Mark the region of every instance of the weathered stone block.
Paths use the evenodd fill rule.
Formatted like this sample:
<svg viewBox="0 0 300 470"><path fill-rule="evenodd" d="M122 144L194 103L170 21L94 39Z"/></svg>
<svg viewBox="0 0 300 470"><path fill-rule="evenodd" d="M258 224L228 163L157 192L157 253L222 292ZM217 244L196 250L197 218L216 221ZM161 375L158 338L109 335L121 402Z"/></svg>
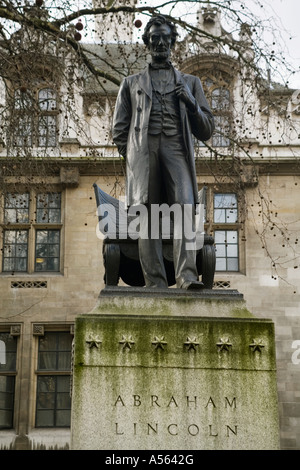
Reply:
<svg viewBox="0 0 300 470"><path fill-rule="evenodd" d="M140 297L108 298L104 296L93 313L78 316L76 320L72 402L71 449L93 449L195 450L202 449L279 449L276 374L273 324L270 320L254 319L250 314L245 318L224 316L229 310L230 299L214 301L198 294L191 294L190 303L186 294L186 301L168 293L168 303L163 296ZM195 300L200 311L206 311L206 316L195 316ZM167 303L173 305L174 315L166 310ZM233 299L233 311L237 312L236 299ZM148 309L144 308L148 300Z"/></svg>

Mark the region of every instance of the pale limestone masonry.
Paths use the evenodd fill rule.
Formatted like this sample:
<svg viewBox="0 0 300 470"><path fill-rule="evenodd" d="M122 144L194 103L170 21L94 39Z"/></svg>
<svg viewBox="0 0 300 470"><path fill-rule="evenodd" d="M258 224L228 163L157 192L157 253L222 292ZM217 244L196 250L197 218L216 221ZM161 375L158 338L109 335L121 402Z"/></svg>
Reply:
<svg viewBox="0 0 300 470"><path fill-rule="evenodd" d="M152 289L136 288L119 288L105 288L100 294L98 303L91 313L77 317L75 327L74 362L72 402L71 449L76 450L167 450L277 450L279 446L279 436L274 331L274 324L269 320L254 318L245 307L242 296L233 290L223 291L213 290L196 293L159 289L155 296Z"/></svg>

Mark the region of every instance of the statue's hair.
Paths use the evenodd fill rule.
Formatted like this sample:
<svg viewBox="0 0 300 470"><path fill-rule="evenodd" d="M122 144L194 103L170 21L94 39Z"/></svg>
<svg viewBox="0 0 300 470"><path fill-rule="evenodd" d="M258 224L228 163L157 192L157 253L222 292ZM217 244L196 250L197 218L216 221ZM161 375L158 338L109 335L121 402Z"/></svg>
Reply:
<svg viewBox="0 0 300 470"><path fill-rule="evenodd" d="M165 16L161 15L156 15L158 16L153 16L146 25L142 37L143 41L146 46L148 46L149 42L149 32L150 28L154 25L160 25L165 24L170 27L171 30L172 40L171 46L173 47L175 43L176 39L178 35L175 24L168 20Z"/></svg>

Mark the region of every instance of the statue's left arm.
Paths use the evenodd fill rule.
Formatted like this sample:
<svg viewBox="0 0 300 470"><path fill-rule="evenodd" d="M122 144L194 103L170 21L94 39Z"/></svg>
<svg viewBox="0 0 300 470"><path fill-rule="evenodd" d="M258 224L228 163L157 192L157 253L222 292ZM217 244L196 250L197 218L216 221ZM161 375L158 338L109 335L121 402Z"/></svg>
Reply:
<svg viewBox="0 0 300 470"><path fill-rule="evenodd" d="M176 86L176 91L178 96L186 105L193 135L199 140L204 141L208 140L212 135L214 128L214 118L204 94L200 79L197 77L190 77L189 84L184 80L179 82Z"/></svg>

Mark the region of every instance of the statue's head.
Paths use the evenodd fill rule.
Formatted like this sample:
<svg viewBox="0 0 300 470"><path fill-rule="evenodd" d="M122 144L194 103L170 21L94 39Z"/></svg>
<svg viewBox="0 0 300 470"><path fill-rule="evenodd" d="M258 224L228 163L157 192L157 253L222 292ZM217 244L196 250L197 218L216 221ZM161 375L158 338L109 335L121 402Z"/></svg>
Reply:
<svg viewBox="0 0 300 470"><path fill-rule="evenodd" d="M162 15L158 15L152 17L147 24L143 33L142 38L145 44L149 50L152 56L162 60L168 58L171 50L175 43L177 35L176 26L172 22L168 20Z"/></svg>

